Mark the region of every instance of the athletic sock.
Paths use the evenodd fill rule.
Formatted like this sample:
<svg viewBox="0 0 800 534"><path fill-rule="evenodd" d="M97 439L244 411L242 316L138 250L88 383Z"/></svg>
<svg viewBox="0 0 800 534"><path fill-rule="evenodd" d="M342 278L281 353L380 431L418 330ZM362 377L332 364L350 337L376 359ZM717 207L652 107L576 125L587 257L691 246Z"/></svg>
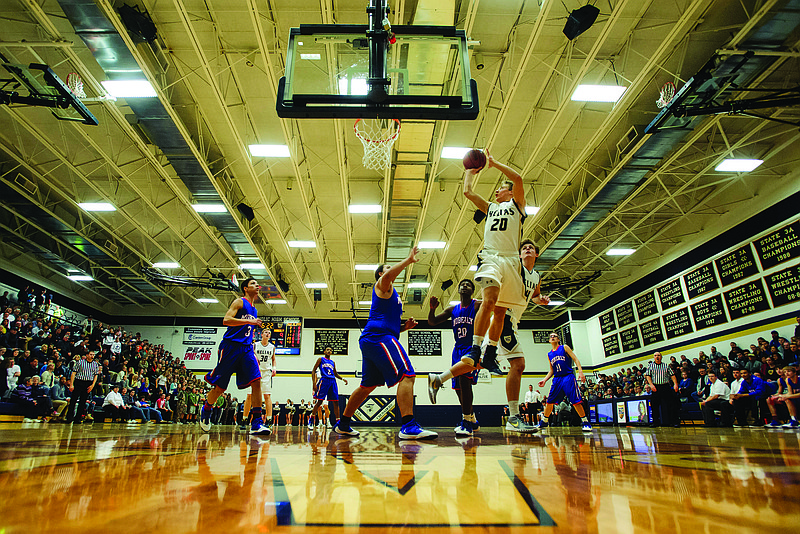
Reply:
<svg viewBox="0 0 800 534"><path fill-rule="evenodd" d="M439 377L442 383L443 383L447 380L448 380L454 377L453 376L452 372L449 368L448 370L440 374Z"/></svg>
<svg viewBox="0 0 800 534"><path fill-rule="evenodd" d="M465 419L473 423L477 422L476 415L475 417L474 411L472 414L465 416Z"/></svg>
<svg viewBox="0 0 800 534"><path fill-rule="evenodd" d="M407 415L402 417L402 425L405 425L413 421L414 420L414 416L412 415Z"/></svg>
<svg viewBox="0 0 800 534"><path fill-rule="evenodd" d="M587 416L583 416L582 418L581 416L581 421L584 423L588 423L588 419Z"/></svg>
<svg viewBox="0 0 800 534"><path fill-rule="evenodd" d="M509 404L509 408L510 416L518 416L519 414L519 401L509 401L508 406Z"/></svg>
<svg viewBox="0 0 800 534"><path fill-rule="evenodd" d="M346 416L342 415L339 422L340 422L340 427L345 429L349 429L351 424L351 418Z"/></svg>
<svg viewBox="0 0 800 534"><path fill-rule="evenodd" d="M488 346L498 347L499 340L495 340L489 339L488 344Z"/></svg>
<svg viewBox="0 0 800 534"><path fill-rule="evenodd" d="M790 420L792 421L796 421L796 420L795 416L790 416Z"/></svg>
<svg viewBox="0 0 800 534"><path fill-rule="evenodd" d="M485 336L473 335L473 346L481 347L483 343L484 339Z"/></svg>

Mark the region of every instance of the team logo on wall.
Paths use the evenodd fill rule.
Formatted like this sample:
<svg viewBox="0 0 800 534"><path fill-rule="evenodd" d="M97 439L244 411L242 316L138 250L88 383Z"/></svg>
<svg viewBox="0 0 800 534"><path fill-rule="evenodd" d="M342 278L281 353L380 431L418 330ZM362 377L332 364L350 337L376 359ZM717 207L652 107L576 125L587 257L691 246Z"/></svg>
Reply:
<svg viewBox="0 0 800 534"><path fill-rule="evenodd" d="M371 396L358 408L353 417L356 421L389 423L397 421L396 406L396 398L393 396Z"/></svg>

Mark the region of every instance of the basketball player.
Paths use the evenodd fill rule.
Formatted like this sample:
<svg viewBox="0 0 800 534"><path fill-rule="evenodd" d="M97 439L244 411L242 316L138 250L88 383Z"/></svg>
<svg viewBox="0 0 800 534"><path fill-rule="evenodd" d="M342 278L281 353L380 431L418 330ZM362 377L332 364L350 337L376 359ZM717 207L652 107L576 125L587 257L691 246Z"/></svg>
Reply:
<svg viewBox="0 0 800 534"><path fill-rule="evenodd" d="M402 418L402 425L399 434L399 439L432 439L438 437L437 433L422 429L414 419L413 408L413 392L415 372L408 356L398 341L400 332L414 327L418 323L411 317L401 326L402 302L393 285L394 280L408 266L419 261L416 257L418 249L415 245L406 259L394 266L382 265L376 270L369 319L359 340L362 356L362 382L350 396L341 418L334 426L333 432L349 436L356 436L360 434L351 428L351 418L357 409L377 386L384 384L390 388L397 384L397 402Z"/></svg>
<svg viewBox="0 0 800 534"><path fill-rule="evenodd" d="M338 420L340 416L338 387L336 379L343 380L344 384L348 384L347 380L340 376L336 370L335 364L331 358L333 351L331 346L327 345L324 349L324 353L316 362L311 372L313 390L315 403L308 421L308 429L314 429L314 420L317 413L321 414L322 410L321 406L326 399L332 407L335 419ZM321 374L319 380L316 380L316 374L318 368Z"/></svg>
<svg viewBox="0 0 800 534"><path fill-rule="evenodd" d="M460 298L460 303L454 306L449 306L441 313L437 315L435 311L439 304L439 299L433 295L430 299L430 309L428 319L428 325L435 326L451 318L455 344L452 355L452 364L458 364L464 356L469 354L472 344L474 320L481 303L472 298L475 290L473 280L465 279L459 282L458 290ZM468 437L473 435L477 421L474 411L472 386L477 384L478 368L474 368L469 372L452 378L452 386L458 397L462 410L462 422L454 429L456 435L460 437Z"/></svg>
<svg viewBox="0 0 800 534"><path fill-rule="evenodd" d="M506 424L506 430L517 432L532 433L537 431L536 427L527 423L519 414L519 400L522 374L525 368L525 358L519 342L517 325L530 300L537 304L544 305L549 304L550 298L541 294L540 276L534 269L539 250L532 241L525 239L520 246L517 269L525 283L520 285L523 304L507 309L498 321L496 313L490 317L491 323L500 322L498 338L503 338L500 344L501 356L508 361L510 368L506 381L506 392L509 409L509 417ZM470 371L476 367L468 354L443 374L430 373L428 391L431 402L436 404L436 394L444 380Z"/></svg>
<svg viewBox="0 0 800 534"><path fill-rule="evenodd" d="M233 372L237 375L237 385L240 390L250 386L253 406L251 410L252 421L250 434L270 435L271 429L263 424L262 413L261 373L255 357L253 343L253 329L263 327L263 323L257 316L257 311L254 304L259 292L260 287L254 278L248 278L240 284L244 296L234 300L225 315L223 323L227 328L218 350L218 362L215 368L205 375L205 380L214 387L208 393L201 409L199 425L203 431L208 432L211 427L211 415L214 403L225 392Z"/></svg>
<svg viewBox="0 0 800 534"><path fill-rule="evenodd" d="M538 426L542 429L548 425L547 419L551 414L555 404L561 402L564 397L572 404L582 421L582 431L591 432L592 428L586 416L578 384L573 371L570 360L574 361L578 371L578 379L585 384L586 380L581 365L577 357L568 345L563 345L557 333L553 332L548 336L552 349L548 354L550 369L547 375L537 384L542 388L552 376L553 380L545 408L543 417Z"/></svg>
<svg viewBox="0 0 800 534"><path fill-rule="evenodd" d="M271 427L273 418L271 396L272 382L276 372L275 346L270 342L272 331L268 328L264 328L261 333L261 341L254 343L254 351L256 359L259 364L261 376L261 390L264 400L263 407L265 415L265 425ZM248 393L245 403L243 415L243 426L242 430L246 430L247 421L246 416L250 413L251 403L251 394Z"/></svg>

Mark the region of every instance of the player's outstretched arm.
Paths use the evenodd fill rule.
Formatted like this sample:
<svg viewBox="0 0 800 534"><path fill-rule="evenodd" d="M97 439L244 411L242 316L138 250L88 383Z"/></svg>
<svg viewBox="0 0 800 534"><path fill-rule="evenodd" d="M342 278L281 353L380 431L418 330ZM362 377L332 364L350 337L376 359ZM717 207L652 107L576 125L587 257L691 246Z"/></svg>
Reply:
<svg viewBox="0 0 800 534"><path fill-rule="evenodd" d="M419 250L415 245L411 250L408 257L401 262L393 266L379 278L375 285L376 290L380 293L377 295L381 298L388 298L392 291L392 285L397 276L408 266L419 261L416 256Z"/></svg>
<svg viewBox="0 0 800 534"><path fill-rule="evenodd" d="M311 374L312 382L312 390L316 392L317 383L316 380L316 372L319 367L321 364L321 358L322 360L321 356L316 362L310 374Z"/></svg>
<svg viewBox="0 0 800 534"><path fill-rule="evenodd" d="M538 384L539 387L544 387L548 380L552 377L554 373L552 365L552 364L553 363L548 360L549 364L549 371L548 373Z"/></svg>
<svg viewBox="0 0 800 534"><path fill-rule="evenodd" d="M474 178L481 169L466 169L464 177L463 192L466 197L479 209L485 213L488 213L489 202L477 194L473 189Z"/></svg>
<svg viewBox="0 0 800 534"><path fill-rule="evenodd" d="M548 305L550 301L549 296L541 295L541 281L540 281L534 291L532 299L533 302L538 305Z"/></svg>
<svg viewBox="0 0 800 534"><path fill-rule="evenodd" d="M512 190L514 199L519 209L524 212L526 204L523 183L521 175L516 171L510 167L495 160L488 152L486 152L487 160L487 166L490 168L494 167L501 171L514 185Z"/></svg>
<svg viewBox="0 0 800 534"><path fill-rule="evenodd" d="M412 317L408 319L407 319L403 325L401 327L400 332L405 332L403 331L409 330L417 326L418 322Z"/></svg>
<svg viewBox="0 0 800 534"><path fill-rule="evenodd" d="M347 380L340 376L337 370L336 369L336 365L334 361L333 366L334 366L333 373L336 378L342 380L346 386L348 384Z"/></svg>
<svg viewBox="0 0 800 534"><path fill-rule="evenodd" d="M586 380L585 376L583 372L581 364L578 358L572 350L568 345L564 345L565 352L568 354L575 364L575 365L578 370L578 378L581 382L585 382Z"/></svg>
<svg viewBox="0 0 800 534"><path fill-rule="evenodd" d="M430 308L428 318L428 323L431 327L442 323L450 317L455 306L450 306L446 308L442 313L435 314L435 310L439 307L439 299L433 295L430 299Z"/></svg>

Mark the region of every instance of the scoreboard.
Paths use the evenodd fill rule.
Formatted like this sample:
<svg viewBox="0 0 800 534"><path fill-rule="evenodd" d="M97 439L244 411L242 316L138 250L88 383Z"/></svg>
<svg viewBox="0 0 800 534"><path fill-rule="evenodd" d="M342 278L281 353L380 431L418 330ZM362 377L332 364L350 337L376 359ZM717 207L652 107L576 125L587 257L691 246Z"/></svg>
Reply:
<svg viewBox="0 0 800 534"><path fill-rule="evenodd" d="M265 328L269 328L272 332L271 341L276 347L275 351L276 355L299 355L300 351L302 322L302 317L296 317L266 316L261 318ZM254 341L260 340L260 332L254 337Z"/></svg>

